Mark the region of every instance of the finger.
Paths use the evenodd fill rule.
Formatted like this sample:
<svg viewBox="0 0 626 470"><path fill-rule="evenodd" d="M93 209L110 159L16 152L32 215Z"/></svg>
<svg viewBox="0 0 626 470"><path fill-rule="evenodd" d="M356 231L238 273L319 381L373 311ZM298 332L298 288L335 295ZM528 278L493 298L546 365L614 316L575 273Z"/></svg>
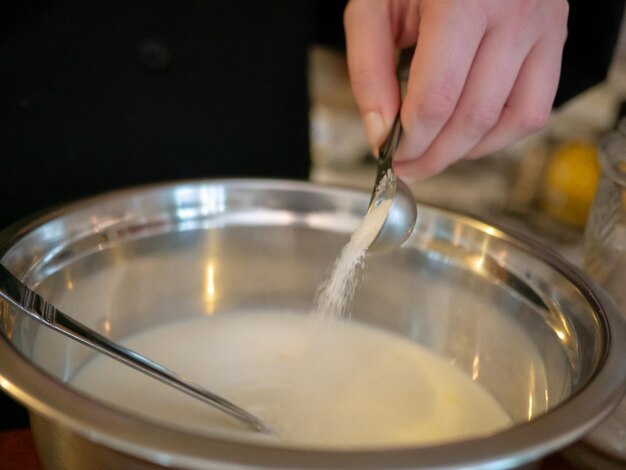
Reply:
<svg viewBox="0 0 626 470"><path fill-rule="evenodd" d="M467 3L445 0L437 0L425 3L421 13L418 39L411 67L406 97L402 107L403 138L395 158L399 161L417 159L427 149L453 113L455 109L475 55L486 29L486 19Z"/></svg>
<svg viewBox="0 0 626 470"><path fill-rule="evenodd" d="M518 140L543 128L549 118L556 93L559 79L564 38L545 38L533 47L522 66L516 82L498 123L468 154L468 158L475 158L502 149Z"/></svg>
<svg viewBox="0 0 626 470"><path fill-rule="evenodd" d="M508 25L504 25L487 33L482 41L473 63L456 109L452 116L430 146L419 159L398 168L403 176L413 179L422 179L438 173L468 153L497 124L525 58L532 46L531 40L524 38Z"/></svg>
<svg viewBox="0 0 626 470"><path fill-rule="evenodd" d="M344 25L346 37L347 60L353 93L360 110L368 142L374 147L378 147L382 142L388 133L399 105L399 92L395 72L395 48L393 31L389 13L386 9L386 3L379 0L353 0L347 6L344 15Z"/></svg>

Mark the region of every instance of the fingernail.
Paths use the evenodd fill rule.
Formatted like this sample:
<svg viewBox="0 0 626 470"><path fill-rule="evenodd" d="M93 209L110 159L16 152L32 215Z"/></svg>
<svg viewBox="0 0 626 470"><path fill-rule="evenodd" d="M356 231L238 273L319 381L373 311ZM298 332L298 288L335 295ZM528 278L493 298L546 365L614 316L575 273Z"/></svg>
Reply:
<svg viewBox="0 0 626 470"><path fill-rule="evenodd" d="M377 148L383 141L385 137L386 129L383 118L380 113L374 112L369 112L364 117L364 127L367 141L372 147Z"/></svg>

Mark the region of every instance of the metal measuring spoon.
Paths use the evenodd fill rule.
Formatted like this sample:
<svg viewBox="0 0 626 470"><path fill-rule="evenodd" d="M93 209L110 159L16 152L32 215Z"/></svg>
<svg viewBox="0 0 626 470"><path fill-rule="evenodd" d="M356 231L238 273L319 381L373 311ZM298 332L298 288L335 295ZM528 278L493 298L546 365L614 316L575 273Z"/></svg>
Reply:
<svg viewBox="0 0 626 470"><path fill-rule="evenodd" d="M16 307L26 314L40 323L122 363L156 379L209 405L227 414L258 432L271 432L271 427L260 419L231 402L205 389L201 386L191 382L169 369L125 347L113 342L63 313L20 281L6 268L0 264L0 297Z"/></svg>
<svg viewBox="0 0 626 470"><path fill-rule="evenodd" d="M417 206L413 195L409 187L393 173L392 160L398 145L402 132L400 117L400 112L398 112L388 136L380 149L376 179L369 206L368 212L385 200L393 199L387 215L380 230L368 248L368 253L382 253L393 249L401 245L410 235L415 225L417 217ZM390 184L381 183L385 178L391 178Z"/></svg>

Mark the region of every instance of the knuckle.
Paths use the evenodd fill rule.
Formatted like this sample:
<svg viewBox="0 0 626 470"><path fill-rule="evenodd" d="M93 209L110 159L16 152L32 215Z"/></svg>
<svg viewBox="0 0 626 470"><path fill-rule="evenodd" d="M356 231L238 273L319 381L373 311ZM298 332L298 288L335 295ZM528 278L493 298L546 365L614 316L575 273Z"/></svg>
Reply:
<svg viewBox="0 0 626 470"><path fill-rule="evenodd" d="M439 125L445 123L454 112L456 105L456 97L448 90L441 90L430 94L423 99L419 100L412 115L412 119L431 124L435 124Z"/></svg>
<svg viewBox="0 0 626 470"><path fill-rule="evenodd" d="M427 166L426 164L426 169L429 175L435 175L440 173L447 168L448 164L443 159L439 158L434 158L429 160Z"/></svg>
<svg viewBox="0 0 626 470"><path fill-rule="evenodd" d="M484 158L490 154L491 152L487 150L479 149L476 151L473 150L463 157L467 160L477 160L483 158Z"/></svg>
<svg viewBox="0 0 626 470"><path fill-rule="evenodd" d="M498 14L506 16L501 16L501 19L511 25L525 25L545 9L542 4L548 3L545 0L516 0L508 3L508 8L498 8ZM502 2L497 3L501 7L505 4Z"/></svg>
<svg viewBox="0 0 626 470"><path fill-rule="evenodd" d="M426 154L416 160L415 165L415 169L417 173L423 177L427 177L439 174L446 169L449 164L442 158L437 158L437 156L430 154Z"/></svg>
<svg viewBox="0 0 626 470"><path fill-rule="evenodd" d="M564 38L567 36L567 25L569 13L569 4L567 0L554 0L544 3L545 7L541 11L543 21L543 25L546 30L546 33L560 36Z"/></svg>
<svg viewBox="0 0 626 470"><path fill-rule="evenodd" d="M554 28L566 24L569 13L569 4L567 0L518 0L515 4L513 17L524 22L531 22L539 20L542 24L548 24Z"/></svg>
<svg viewBox="0 0 626 470"><path fill-rule="evenodd" d="M524 134L528 135L539 131L545 127L550 117L550 109L530 109L521 113L519 124L519 126Z"/></svg>
<svg viewBox="0 0 626 470"><path fill-rule="evenodd" d="M369 64L365 61L357 57L352 57L348 59L348 64L349 74L350 80L353 86L357 86L366 84L371 81L371 74Z"/></svg>
<svg viewBox="0 0 626 470"><path fill-rule="evenodd" d="M561 32L563 40L567 37L568 29L569 5L568 1L564 0L557 0L555 8L556 9L555 16L556 16L555 21L559 27L557 29Z"/></svg>
<svg viewBox="0 0 626 470"><path fill-rule="evenodd" d="M466 115L464 121L465 126L471 131L482 134L491 129L497 123L501 113L501 108L490 106L474 106Z"/></svg>
<svg viewBox="0 0 626 470"><path fill-rule="evenodd" d="M521 13L523 18L526 18L532 15L532 14L536 9L539 4L545 0L520 0L518 3L519 12Z"/></svg>
<svg viewBox="0 0 626 470"><path fill-rule="evenodd" d="M566 0L554 0L554 6L555 14L558 19L562 21L566 21L569 15L569 2Z"/></svg>

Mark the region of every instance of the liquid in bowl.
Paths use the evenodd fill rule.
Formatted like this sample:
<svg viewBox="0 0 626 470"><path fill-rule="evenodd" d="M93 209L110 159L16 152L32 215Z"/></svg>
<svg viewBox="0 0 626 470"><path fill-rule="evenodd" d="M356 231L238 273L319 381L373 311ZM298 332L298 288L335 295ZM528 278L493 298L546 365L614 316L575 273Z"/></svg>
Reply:
<svg viewBox="0 0 626 470"><path fill-rule="evenodd" d="M124 344L231 400L271 424L274 430L273 439L298 446L343 448L424 445L494 433L510 425L512 420L488 392L440 356L415 343L380 329L344 320L319 320L294 312L232 312L175 322L154 328L127 339ZM201 432L218 429L245 432L237 422L196 401L104 356L97 356L86 365L71 380L72 385L100 399L132 412Z"/></svg>

